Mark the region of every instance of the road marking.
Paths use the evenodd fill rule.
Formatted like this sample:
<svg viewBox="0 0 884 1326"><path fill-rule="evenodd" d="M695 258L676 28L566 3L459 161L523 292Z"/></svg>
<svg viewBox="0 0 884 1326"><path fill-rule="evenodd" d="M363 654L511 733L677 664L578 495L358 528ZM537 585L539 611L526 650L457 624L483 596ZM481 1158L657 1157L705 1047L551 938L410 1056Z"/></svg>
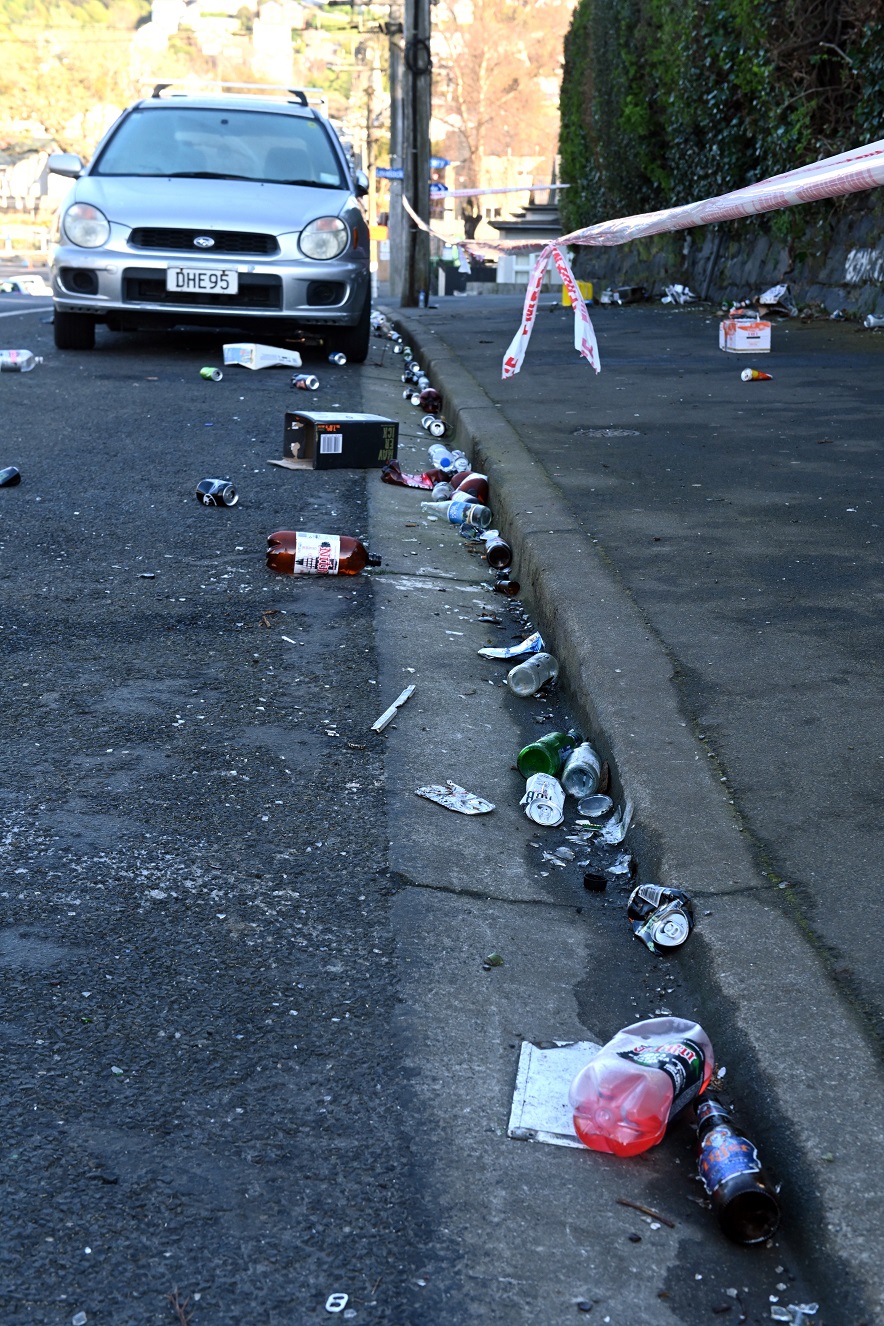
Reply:
<svg viewBox="0 0 884 1326"><path fill-rule="evenodd" d="M29 313L38 312L44 312L52 306L48 305L42 305L36 308L28 308L0 313L0 317L6 317L17 316Z"/></svg>

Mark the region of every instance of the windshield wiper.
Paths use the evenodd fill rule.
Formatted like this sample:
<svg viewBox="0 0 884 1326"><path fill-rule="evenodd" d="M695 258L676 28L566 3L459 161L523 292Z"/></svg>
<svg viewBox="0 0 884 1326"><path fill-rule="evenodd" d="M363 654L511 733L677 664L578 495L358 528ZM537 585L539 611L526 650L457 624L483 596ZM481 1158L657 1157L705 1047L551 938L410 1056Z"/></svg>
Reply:
<svg viewBox="0 0 884 1326"><path fill-rule="evenodd" d="M253 176L206 171L181 171L168 173L167 178L219 179L228 180L243 180L252 182L256 182Z"/></svg>
<svg viewBox="0 0 884 1326"><path fill-rule="evenodd" d="M304 179L290 179L280 180L272 179L261 181L267 183L308 187L340 190L343 185Z"/></svg>

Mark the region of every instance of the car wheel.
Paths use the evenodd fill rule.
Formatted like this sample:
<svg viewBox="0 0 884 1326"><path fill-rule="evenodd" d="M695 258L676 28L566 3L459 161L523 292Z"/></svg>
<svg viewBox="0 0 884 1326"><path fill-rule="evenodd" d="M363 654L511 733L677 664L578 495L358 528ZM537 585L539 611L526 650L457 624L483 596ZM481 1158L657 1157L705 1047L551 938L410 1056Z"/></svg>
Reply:
<svg viewBox="0 0 884 1326"><path fill-rule="evenodd" d="M95 344L95 320L86 315L55 310L53 323L55 348L66 350L92 350Z"/></svg>
<svg viewBox="0 0 884 1326"><path fill-rule="evenodd" d="M367 293L359 321L354 327L343 327L334 332L330 338L335 349L342 351L350 362L361 363L365 361L369 352L370 336L371 298Z"/></svg>

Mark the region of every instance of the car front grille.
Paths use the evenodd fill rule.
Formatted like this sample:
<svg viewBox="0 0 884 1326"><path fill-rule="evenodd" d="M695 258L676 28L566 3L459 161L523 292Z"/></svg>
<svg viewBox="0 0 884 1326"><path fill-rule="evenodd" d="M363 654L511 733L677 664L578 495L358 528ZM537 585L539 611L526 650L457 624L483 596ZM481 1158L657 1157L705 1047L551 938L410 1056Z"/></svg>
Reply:
<svg viewBox="0 0 884 1326"><path fill-rule="evenodd" d="M237 295L214 293L167 291L165 276L154 271L130 268L123 271L122 287L123 301L127 304L156 304L183 307L250 309L273 311L282 309L282 283L280 277L252 274L239 274Z"/></svg>
<svg viewBox="0 0 884 1326"><path fill-rule="evenodd" d="M198 255L214 255L220 253L275 255L279 253L280 247L274 235L212 230L191 230L156 227L138 227L130 233L129 242L131 246L148 250L170 250L188 252ZM210 248L195 247L194 240L198 237L210 237L214 242Z"/></svg>

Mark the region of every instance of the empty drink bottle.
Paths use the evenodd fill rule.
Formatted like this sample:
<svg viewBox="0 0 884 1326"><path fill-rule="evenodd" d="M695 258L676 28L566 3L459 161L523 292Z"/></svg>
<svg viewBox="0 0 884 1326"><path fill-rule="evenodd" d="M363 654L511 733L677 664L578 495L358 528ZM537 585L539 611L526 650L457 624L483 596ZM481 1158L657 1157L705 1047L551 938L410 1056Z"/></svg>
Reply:
<svg viewBox="0 0 884 1326"><path fill-rule="evenodd" d="M451 483L454 490L463 494L470 494L479 502L487 505L489 498L489 488L487 476L480 473L467 470L463 472L457 472L452 476Z"/></svg>
<svg viewBox="0 0 884 1326"><path fill-rule="evenodd" d="M34 355L30 350L16 349L0 350L0 372L29 372L38 364L43 362L43 358Z"/></svg>
<svg viewBox="0 0 884 1326"><path fill-rule="evenodd" d="M507 674L506 681L513 693L522 697L531 697L547 682L556 680L559 670L558 661L549 653L539 652L529 659L513 667Z"/></svg>
<svg viewBox="0 0 884 1326"><path fill-rule="evenodd" d="M439 481L433 488L431 494L431 499L434 503L447 501L451 499L453 491L450 483L446 481Z"/></svg>
<svg viewBox="0 0 884 1326"><path fill-rule="evenodd" d="M421 502L421 509L427 514L446 517L450 523L457 525L468 524L480 529L488 528L493 517L489 508L475 502L468 495L462 498L457 497L445 502Z"/></svg>
<svg viewBox="0 0 884 1326"><path fill-rule="evenodd" d="M749 1138L733 1124L728 1110L715 1098L707 1097L697 1106L698 1140L698 1169L723 1232L737 1243L754 1244L766 1241L777 1229L779 1222L779 1206L772 1186L763 1171L757 1150Z"/></svg>
<svg viewBox="0 0 884 1326"><path fill-rule="evenodd" d="M568 732L557 731L546 735L522 749L517 760L518 770L526 779L535 773L543 773L556 777L567 755L580 740L579 734L572 730Z"/></svg>
<svg viewBox="0 0 884 1326"><path fill-rule="evenodd" d="M453 469L454 465L454 457L450 449L442 444L437 443L429 446L429 454L431 462L434 467L443 469L449 471Z"/></svg>
<svg viewBox="0 0 884 1326"><path fill-rule="evenodd" d="M9 487L18 485L21 481L21 474L17 467L10 466L0 470L0 487Z"/></svg>
<svg viewBox="0 0 884 1326"><path fill-rule="evenodd" d="M485 556L489 565L496 570L501 570L510 566L512 562L512 550L509 544L498 534L496 537L488 538L485 544Z"/></svg>
<svg viewBox="0 0 884 1326"><path fill-rule="evenodd" d="M674 1017L660 1017L636 1023L618 1032L576 1076L569 1091L575 1130L581 1141L593 1150L624 1157L638 1154L662 1141L668 1122L707 1086L713 1072L714 1053L708 1037L699 1024Z"/></svg>
<svg viewBox="0 0 884 1326"><path fill-rule="evenodd" d="M381 556L369 553L363 544L353 537L322 534L300 531L277 531L268 536L267 567L278 572L290 574L314 574L318 575L357 574L367 566L380 566Z"/></svg>
<svg viewBox="0 0 884 1326"><path fill-rule="evenodd" d="M599 781L601 766L599 757L588 742L582 742L570 755L561 773L561 781L567 792L578 798L590 795L596 790Z"/></svg>

